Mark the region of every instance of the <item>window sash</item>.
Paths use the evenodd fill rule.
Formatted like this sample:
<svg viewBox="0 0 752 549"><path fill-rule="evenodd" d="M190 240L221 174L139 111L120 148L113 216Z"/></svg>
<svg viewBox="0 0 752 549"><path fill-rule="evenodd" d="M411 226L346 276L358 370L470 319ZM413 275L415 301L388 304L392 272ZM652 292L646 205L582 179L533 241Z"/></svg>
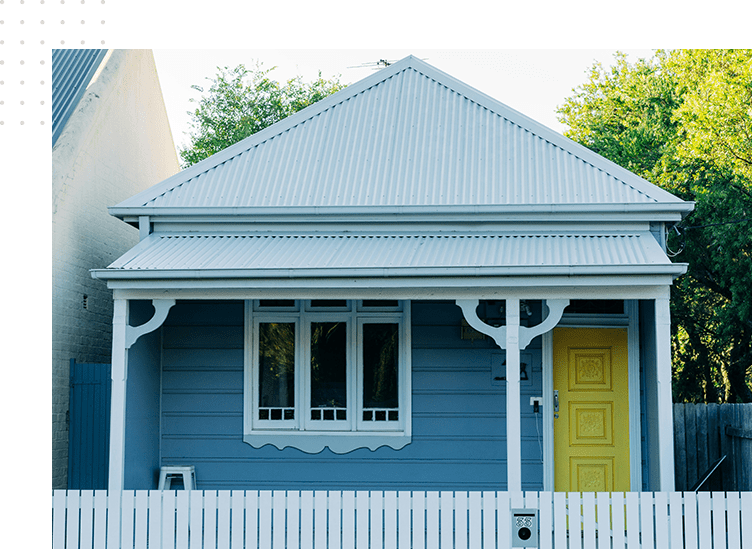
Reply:
<svg viewBox="0 0 752 549"><path fill-rule="evenodd" d="M299 432L375 432L404 431L410 416L408 391L410 384L405 373L409 359L407 345L409 345L407 331L409 323L401 300L397 309L387 311L361 307L361 302L348 301L348 311L329 311L316 308L310 310L308 301L296 300L296 310L280 310L264 307L259 309L259 300L248 302L247 325L251 327L247 369L249 380L246 391L252 398L246 398L246 419L250 418L250 431L282 430L290 433ZM341 322L345 324L346 338L346 420L311 420L311 325L324 322ZM295 326L294 409L294 419L259 419L260 391L260 325L267 323L290 323ZM395 324L397 328L398 345L396 350L398 407L390 410L397 411L397 421L364 421L363 416L363 385L364 381L363 332L366 324ZM389 409L384 409L388 417Z"/></svg>

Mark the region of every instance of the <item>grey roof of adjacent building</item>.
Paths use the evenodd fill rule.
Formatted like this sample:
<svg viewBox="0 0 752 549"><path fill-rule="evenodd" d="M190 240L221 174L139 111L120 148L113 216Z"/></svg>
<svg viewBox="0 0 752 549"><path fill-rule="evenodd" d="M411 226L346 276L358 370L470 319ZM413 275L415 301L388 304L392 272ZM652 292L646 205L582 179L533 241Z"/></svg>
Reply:
<svg viewBox="0 0 752 549"><path fill-rule="evenodd" d="M116 216L255 212L279 208L289 212L374 210L399 212L404 208L446 210L479 207L528 209L544 206L569 206L582 210L605 206L622 212L626 208L653 210L658 204L671 211L685 213L693 207L643 179L484 94L412 56L402 60L191 167L110 209Z"/></svg>
<svg viewBox="0 0 752 549"><path fill-rule="evenodd" d="M75 110L92 78L106 54L107 49L52 49L52 147L56 143L70 116Z"/></svg>
<svg viewBox="0 0 752 549"><path fill-rule="evenodd" d="M528 275L659 274L680 274L685 268L670 262L650 232L625 233L548 235L544 234L468 235L291 235L287 234L265 235L230 234L201 235L189 234L152 234L105 270L94 271L98 278L139 277L191 278L202 277L220 278L241 276L254 278L275 277L282 278L320 276L337 277L370 276L469 276L523 274Z"/></svg>

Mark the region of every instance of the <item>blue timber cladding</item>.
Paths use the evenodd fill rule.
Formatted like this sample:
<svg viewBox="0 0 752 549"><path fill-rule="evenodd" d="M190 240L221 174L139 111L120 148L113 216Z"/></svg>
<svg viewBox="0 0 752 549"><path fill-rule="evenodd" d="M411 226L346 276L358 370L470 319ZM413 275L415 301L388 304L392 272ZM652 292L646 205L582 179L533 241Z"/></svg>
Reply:
<svg viewBox="0 0 752 549"><path fill-rule="evenodd" d="M243 442L243 302L177 302L163 328L161 439L161 464L195 464L199 489L450 489L461 490L502 489L506 488L505 399L503 385L491 385L491 356L504 353L488 340L460 340L461 310L451 302L417 301L412 304L413 442L400 451L382 447L373 452L363 448L340 456L326 449L314 455L291 448L280 450L268 445L258 450ZM524 490L542 490L541 454L529 396L541 395L541 356L539 338L523 354L523 362L530 362L530 380L522 383L523 483Z"/></svg>

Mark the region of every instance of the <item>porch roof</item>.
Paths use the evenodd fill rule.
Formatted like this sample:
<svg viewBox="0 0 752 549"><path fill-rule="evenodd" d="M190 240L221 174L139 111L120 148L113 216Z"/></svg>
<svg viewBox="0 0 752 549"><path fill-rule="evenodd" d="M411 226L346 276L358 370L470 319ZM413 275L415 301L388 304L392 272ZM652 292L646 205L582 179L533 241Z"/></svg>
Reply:
<svg viewBox="0 0 752 549"><path fill-rule="evenodd" d="M102 279L280 279L282 285L292 278L377 278L404 277L420 279L448 276L474 277L505 276L667 275L675 277L687 270L685 264L672 264L650 232L627 233L571 234L425 234L421 235L371 234L264 234L152 234L107 268L92 271L94 277Z"/></svg>

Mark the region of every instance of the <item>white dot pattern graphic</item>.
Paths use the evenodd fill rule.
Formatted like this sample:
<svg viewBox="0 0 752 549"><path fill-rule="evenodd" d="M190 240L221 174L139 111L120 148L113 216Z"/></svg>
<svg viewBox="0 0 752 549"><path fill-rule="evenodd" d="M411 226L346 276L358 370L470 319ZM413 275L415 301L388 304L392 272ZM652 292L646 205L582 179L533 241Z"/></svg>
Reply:
<svg viewBox="0 0 752 549"><path fill-rule="evenodd" d="M50 132L52 116L50 102L52 77L51 48L107 48L107 18L111 5L121 0L100 0L96 1L74 0L0 0L0 132L4 133L22 129L24 134L34 127Z"/></svg>

